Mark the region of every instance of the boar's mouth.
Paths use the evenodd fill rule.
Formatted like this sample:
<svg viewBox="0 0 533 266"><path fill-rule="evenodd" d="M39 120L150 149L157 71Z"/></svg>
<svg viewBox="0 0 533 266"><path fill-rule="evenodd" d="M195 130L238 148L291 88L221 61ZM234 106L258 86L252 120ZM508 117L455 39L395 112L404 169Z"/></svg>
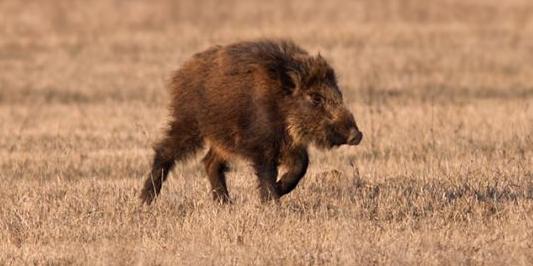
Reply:
<svg viewBox="0 0 533 266"><path fill-rule="evenodd" d="M348 143L346 137L343 136L337 132L330 132L327 137L327 143L330 148L337 147Z"/></svg>
<svg viewBox="0 0 533 266"><path fill-rule="evenodd" d="M359 144L362 140L363 135L359 130L355 129L351 130L346 134L339 132L333 128L330 127L326 132L326 146L329 148L334 148L343 145L350 145L355 146Z"/></svg>
<svg viewBox="0 0 533 266"><path fill-rule="evenodd" d="M363 137L363 133L360 131L356 129L355 129L351 131L347 140L347 144L350 145L355 145L353 146L360 144L360 141L361 143Z"/></svg>

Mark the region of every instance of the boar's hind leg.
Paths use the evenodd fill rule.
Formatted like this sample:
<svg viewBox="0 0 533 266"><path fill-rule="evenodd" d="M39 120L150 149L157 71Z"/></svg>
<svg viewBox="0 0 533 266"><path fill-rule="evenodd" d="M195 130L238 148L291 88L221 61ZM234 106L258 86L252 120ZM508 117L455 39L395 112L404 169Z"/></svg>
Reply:
<svg viewBox="0 0 533 266"><path fill-rule="evenodd" d="M284 158L282 164L287 167L287 171L280 179L277 183L278 193L282 196L290 192L296 187L300 180L305 174L309 163L308 154L305 149L300 149L296 150L290 151L286 158Z"/></svg>
<svg viewBox="0 0 533 266"><path fill-rule="evenodd" d="M152 165L152 169L145 182L140 196L142 203L150 204L157 196L160 192L163 183L166 179L169 173L175 165L176 161L184 160L185 159L199 149L202 145L202 139L198 131L190 121L185 121L175 120L170 124L170 128L163 139L154 146L155 153Z"/></svg>
<svg viewBox="0 0 533 266"><path fill-rule="evenodd" d="M259 180L260 196L263 203L273 200L278 200L280 196L276 186L276 180L278 171L276 163L271 162L257 162L253 164Z"/></svg>
<svg viewBox="0 0 533 266"><path fill-rule="evenodd" d="M212 148L208 152L202 161L204 164L208 177L211 186L213 199L221 203L227 203L230 201L226 183L225 173L228 169L226 161L216 153Z"/></svg>

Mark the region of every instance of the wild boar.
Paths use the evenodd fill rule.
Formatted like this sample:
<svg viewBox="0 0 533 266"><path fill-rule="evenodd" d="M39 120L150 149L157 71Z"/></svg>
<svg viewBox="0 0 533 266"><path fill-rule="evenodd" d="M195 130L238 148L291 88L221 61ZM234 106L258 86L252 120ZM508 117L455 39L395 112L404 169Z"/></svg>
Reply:
<svg viewBox="0 0 533 266"><path fill-rule="evenodd" d="M285 40L259 40L214 47L196 54L174 73L171 84L171 118L165 134L154 147L155 153L151 170L144 184L140 197L143 203L150 204L160 192L163 183L176 163L184 160L206 147L208 152L202 160L211 186L213 198L221 203L230 201L225 175L228 170L228 162L236 158L245 159L251 163L259 180L260 193L262 201L277 199L293 190L306 172L309 162L307 149L311 145L327 149L345 144L358 146L363 136L356 123L352 114L343 103L343 96L337 82L334 70L320 54L313 56L292 42ZM287 170L278 180L278 168L281 164Z"/></svg>

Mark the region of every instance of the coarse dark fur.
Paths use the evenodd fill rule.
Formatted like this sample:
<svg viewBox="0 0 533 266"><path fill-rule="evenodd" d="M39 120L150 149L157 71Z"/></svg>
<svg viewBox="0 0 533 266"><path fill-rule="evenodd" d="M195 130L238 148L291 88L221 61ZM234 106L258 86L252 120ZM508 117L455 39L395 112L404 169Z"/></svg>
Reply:
<svg viewBox="0 0 533 266"><path fill-rule="evenodd" d="M343 104L342 94L338 87L334 71L321 55L313 56L290 41L276 40L262 40L250 42L241 42L225 46L216 46L195 55L174 74L171 86L172 99L171 108L171 120L164 136L154 147L155 153L151 172L146 180L140 196L144 203L150 204L160 192L163 183L176 163L190 157L203 147L207 147L208 151L203 160L215 200L228 203L229 197L225 176L229 161L237 157L250 161L258 177L262 201L277 199L295 188L299 181L305 174L309 162L307 149L310 143L325 149L345 144L357 145L363 138L352 115ZM278 168L281 164L288 170L278 179Z"/></svg>

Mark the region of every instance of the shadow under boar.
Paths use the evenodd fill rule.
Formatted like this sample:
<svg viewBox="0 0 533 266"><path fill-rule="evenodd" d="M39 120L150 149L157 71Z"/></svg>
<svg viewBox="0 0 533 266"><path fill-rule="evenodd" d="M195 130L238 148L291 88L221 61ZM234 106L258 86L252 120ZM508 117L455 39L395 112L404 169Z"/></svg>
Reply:
<svg viewBox="0 0 533 266"><path fill-rule="evenodd" d="M171 119L164 136L154 147L155 153L151 171L144 184L140 197L143 203L150 204L160 192L163 183L176 162L185 160L203 147L209 147L203 160L215 201L228 202L229 196L225 178L229 160L240 158L250 161L259 180L260 195L263 202L278 198L294 189L306 172L308 165L308 146L312 144L321 148L330 148L344 144L356 145L361 142L362 136L351 113L343 104L342 94L337 84L334 69L319 55L313 56L290 41L278 40L262 40L231 44L226 46L217 46L196 54L174 73L171 85ZM287 171L278 179L278 168L281 164Z"/></svg>

